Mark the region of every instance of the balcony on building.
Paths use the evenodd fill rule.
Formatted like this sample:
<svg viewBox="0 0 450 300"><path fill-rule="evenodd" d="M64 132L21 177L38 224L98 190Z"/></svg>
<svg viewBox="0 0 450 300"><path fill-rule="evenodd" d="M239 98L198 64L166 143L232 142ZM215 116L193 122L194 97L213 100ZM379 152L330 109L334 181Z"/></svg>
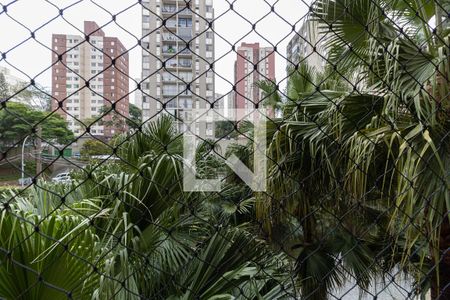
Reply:
<svg viewBox="0 0 450 300"><path fill-rule="evenodd" d="M192 16L192 11L189 9L185 7L184 8L180 8L177 13L180 16Z"/></svg>
<svg viewBox="0 0 450 300"><path fill-rule="evenodd" d="M179 68L187 68L191 69L192 67L192 60L180 59L179 60L179 65L178 63Z"/></svg>
<svg viewBox="0 0 450 300"><path fill-rule="evenodd" d="M185 85L182 85L178 86L178 90L175 85L169 85L163 87L163 96L165 97L184 96L191 96L192 94L192 92L191 91L187 89Z"/></svg>
<svg viewBox="0 0 450 300"><path fill-rule="evenodd" d="M178 56L185 57L190 57L192 56L192 52L187 48L185 46L179 45L178 46L171 44L169 45L163 45L162 50L162 52L163 56L168 57L172 57L176 55Z"/></svg>
<svg viewBox="0 0 450 300"><path fill-rule="evenodd" d="M177 58L173 58L166 60L165 65L166 68L187 68L191 69L192 67L192 61L191 59L179 58L177 61Z"/></svg>
<svg viewBox="0 0 450 300"><path fill-rule="evenodd" d="M177 103L177 99L171 99L173 100L169 100L168 103L167 101L165 105L166 109L174 109L178 107Z"/></svg>
<svg viewBox="0 0 450 300"><path fill-rule="evenodd" d="M179 30L178 31L177 35L182 39L185 41L189 41L192 40L192 28L186 27L181 27L177 29Z"/></svg>
<svg viewBox="0 0 450 300"><path fill-rule="evenodd" d="M168 72L164 72L162 75L162 79L163 83L176 83L180 80L173 74Z"/></svg>
<svg viewBox="0 0 450 300"><path fill-rule="evenodd" d="M180 38L175 35L171 33L163 33L162 36L162 40L165 42L176 42L181 40Z"/></svg>
<svg viewBox="0 0 450 300"><path fill-rule="evenodd" d="M164 4L161 8L161 13L166 14L175 14L177 10L177 9L176 5Z"/></svg>
<svg viewBox="0 0 450 300"><path fill-rule="evenodd" d="M177 27L177 23L176 19L170 18L172 19L166 19L165 22L165 27L162 28L173 28L173 29Z"/></svg>
<svg viewBox="0 0 450 300"><path fill-rule="evenodd" d="M176 54L177 52L177 46L175 45L163 45L162 50L163 55L168 55L172 56Z"/></svg>
<svg viewBox="0 0 450 300"><path fill-rule="evenodd" d="M172 58L165 61L165 67L168 68L177 68L178 66L178 62L176 58Z"/></svg>
<svg viewBox="0 0 450 300"><path fill-rule="evenodd" d="M192 56L192 54L191 50L187 49L188 48L184 48L178 47L181 48L179 52L178 51L178 55L183 56Z"/></svg>

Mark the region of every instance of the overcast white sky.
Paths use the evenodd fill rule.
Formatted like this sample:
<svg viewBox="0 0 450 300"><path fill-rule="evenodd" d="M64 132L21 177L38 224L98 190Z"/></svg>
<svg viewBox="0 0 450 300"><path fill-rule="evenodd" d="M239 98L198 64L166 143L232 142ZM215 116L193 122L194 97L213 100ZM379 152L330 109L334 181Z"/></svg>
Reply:
<svg viewBox="0 0 450 300"><path fill-rule="evenodd" d="M137 46L137 40L141 35L141 7L136 0L54 0L50 1L38 0L0 0L0 4L5 5L12 2L8 7L7 15L0 10L0 51L6 54L6 60L0 60L0 65L13 70L13 74L22 78L35 77L37 82L47 87L51 86L51 74L50 70L51 52L46 47L51 46L51 33L81 34L84 20L94 20L101 26L107 24L103 29L108 36L117 36L130 51L130 76L134 78L140 77L141 67L141 49ZM285 77L286 62L284 58L287 44L292 36L292 24L296 24L298 30L308 8L302 0L239 0L235 1L227 0L214 0L216 37L215 42L215 72L226 79L224 80L216 76L216 92L224 94L231 90L234 76L233 69L236 53L231 51L231 45L238 45L242 42L260 42L262 46L276 45L279 52L276 57L276 77L279 82ZM59 16L59 8L65 8L64 17ZM116 23L112 22L111 14L117 14ZM252 30L252 26L249 22L256 23L256 32ZM234 11L230 11L230 2L234 2ZM270 5L275 4L275 13L271 12ZM35 32L35 39L31 38L30 30ZM130 90L135 89L134 85L130 85ZM285 81L280 84L284 86Z"/></svg>

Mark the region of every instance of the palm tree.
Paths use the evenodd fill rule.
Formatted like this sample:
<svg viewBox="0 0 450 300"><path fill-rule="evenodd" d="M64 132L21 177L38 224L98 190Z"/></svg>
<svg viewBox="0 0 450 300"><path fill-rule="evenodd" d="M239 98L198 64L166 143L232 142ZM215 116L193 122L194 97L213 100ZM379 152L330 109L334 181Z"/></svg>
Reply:
<svg viewBox="0 0 450 300"><path fill-rule="evenodd" d="M56 210L57 204L61 200L53 194L37 189L33 189L29 198L23 197L16 193L9 195L1 195L0 200L1 213L0 226L0 247L1 251L0 278L0 297L7 299L66 299L70 297L78 299L89 299L94 291L100 279L99 275L93 271L97 257L101 252L95 232L89 225L89 219L101 218L105 211L98 211L98 200L84 200L69 204L66 208ZM85 215L73 214L72 210L82 211ZM3 201L12 196L15 201Z"/></svg>
<svg viewBox="0 0 450 300"><path fill-rule="evenodd" d="M253 234L252 225L244 222L235 227L229 221L234 215L229 211L216 214L219 206L212 208L205 200L208 195L183 193L181 173L183 166L180 138L170 118L163 117L140 131L116 140L117 155L121 162L97 162L76 174L71 184L57 185L40 182L25 196L1 194L0 244L1 258L9 263L0 265L0 297L31 299L64 299L70 294L78 299L90 298L99 299L227 299L292 298L296 291L296 286L290 279L291 260L285 255L274 252L267 243ZM206 146L199 149L205 152Z"/></svg>
<svg viewBox="0 0 450 300"><path fill-rule="evenodd" d="M286 93L287 103L284 108L284 121L268 131L272 137L269 151L272 162L270 177L270 193L259 202L257 212L269 232L288 229L279 227L284 224L298 222L299 242L298 266L300 278L310 278L308 285L302 285L303 293L312 289L316 291L317 299L327 296L319 293L320 285L327 287L339 284L343 274L336 274L338 267L330 262L349 256L355 264L349 270L359 283L367 283L373 274L397 263L425 288L427 280L431 278L432 294L433 298L448 299L450 292L450 280L449 223L450 199L448 171L450 164L448 131L450 131L448 103L449 50L449 30L441 26L443 19L441 10L448 10L448 2L391 2L362 0L350 3L342 0L325 1L319 0L314 4L312 17L325 36L324 46L328 54L329 74L316 76L301 64L293 73ZM372 250L356 256L347 251L335 251L327 233L331 231L338 232L343 230L356 239L352 248L365 247ZM308 262L322 261L323 270L308 270ZM436 19L437 29L432 31L428 25L432 18ZM374 249L383 249L382 260ZM356 208L359 214L347 220ZM344 84L335 84L340 77Z"/></svg>
<svg viewBox="0 0 450 300"><path fill-rule="evenodd" d="M327 46L331 63L350 73L360 69L364 75L365 87L371 97L382 95L383 109L376 114L370 124L345 141L351 146L349 156L355 163L363 166L364 170L349 172L352 184L348 185L355 196L360 197L370 188L368 175L380 166L375 155L367 157L370 152L384 155L386 170L382 176L385 183L382 198L395 199L395 208L392 215L391 228L405 228L405 262L417 246L417 237L422 236L429 241L429 252L425 254L436 269L432 276L432 296L450 298L450 242L449 219L450 215L448 165L450 158L448 149L449 115L449 36L450 32L443 13L448 14L450 6L448 1L431 1L383 3L379 1L359 1L348 6L344 1L337 0L332 2L317 1L314 17L324 29L332 24L332 37ZM432 19L436 20L434 28L430 24ZM342 112L340 119L346 118ZM362 100L370 103L366 97Z"/></svg>

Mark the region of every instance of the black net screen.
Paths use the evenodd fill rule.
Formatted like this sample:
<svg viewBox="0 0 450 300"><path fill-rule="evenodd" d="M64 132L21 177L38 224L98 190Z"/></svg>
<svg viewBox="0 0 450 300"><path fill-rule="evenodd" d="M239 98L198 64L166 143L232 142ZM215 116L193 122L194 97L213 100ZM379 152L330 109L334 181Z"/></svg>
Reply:
<svg viewBox="0 0 450 300"><path fill-rule="evenodd" d="M212 299L450 299L450 39L450 0L121 0L0 0L0 299Z"/></svg>

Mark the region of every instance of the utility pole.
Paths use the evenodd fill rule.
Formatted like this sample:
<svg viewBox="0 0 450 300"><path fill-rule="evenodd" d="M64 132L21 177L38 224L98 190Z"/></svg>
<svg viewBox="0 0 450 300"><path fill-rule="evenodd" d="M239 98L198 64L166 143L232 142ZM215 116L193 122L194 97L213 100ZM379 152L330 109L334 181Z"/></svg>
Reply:
<svg viewBox="0 0 450 300"><path fill-rule="evenodd" d="M25 184L24 180L25 176L25 167L24 156L25 146L27 139L32 135L27 135L24 140L22 145L21 162L21 185L23 188Z"/></svg>
<svg viewBox="0 0 450 300"><path fill-rule="evenodd" d="M42 127L40 126L39 125L37 129L36 148L36 176L37 178L40 174L41 176L42 168L42 137L41 139L42 133Z"/></svg>

